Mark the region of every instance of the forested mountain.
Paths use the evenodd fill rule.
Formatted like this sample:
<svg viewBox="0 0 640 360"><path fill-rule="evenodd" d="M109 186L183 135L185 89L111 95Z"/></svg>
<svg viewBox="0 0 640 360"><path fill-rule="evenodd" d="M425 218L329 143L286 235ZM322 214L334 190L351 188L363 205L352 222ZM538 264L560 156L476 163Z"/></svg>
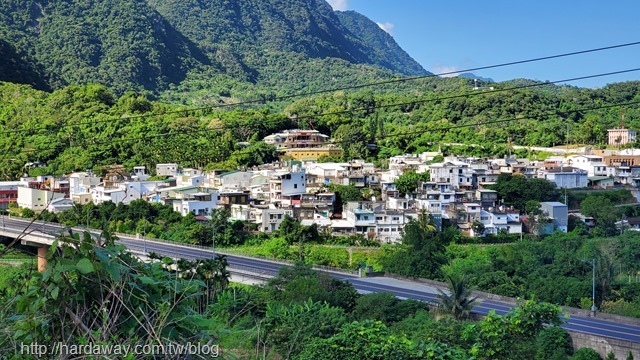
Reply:
<svg viewBox="0 0 640 360"><path fill-rule="evenodd" d="M404 74L411 75L425 75L424 69L399 46L395 41L392 36L382 29L374 22L365 16L354 11L346 11L342 12L335 12L341 23L356 37L354 41L364 41L364 45L369 47L373 50L374 60L377 64L389 69L393 69Z"/></svg>
<svg viewBox="0 0 640 360"><path fill-rule="evenodd" d="M211 83L221 81L232 87L242 83L257 84L269 88L281 87L294 89L313 87L313 78L332 81L346 73L345 80L352 81L350 74L367 74L365 78L373 79L399 75L422 75L428 73L401 49L391 37L364 16L350 12L336 14L325 0L286 1L282 0L217 0L213 1L191 0L176 1L162 0L7 0L0 2L0 47L2 57L11 60L0 70L0 80L30 84L40 89L57 88L72 84L101 83L121 94L128 90L158 93L185 80L206 79ZM186 85L187 91L194 86L193 82Z"/></svg>

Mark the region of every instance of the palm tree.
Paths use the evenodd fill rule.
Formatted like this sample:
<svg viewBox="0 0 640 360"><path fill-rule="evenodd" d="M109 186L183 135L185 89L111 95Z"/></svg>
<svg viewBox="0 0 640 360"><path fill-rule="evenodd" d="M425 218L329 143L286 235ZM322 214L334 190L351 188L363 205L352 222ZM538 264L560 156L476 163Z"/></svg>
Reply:
<svg viewBox="0 0 640 360"><path fill-rule="evenodd" d="M419 224L421 229L422 229L426 232L435 232L437 229L436 224L431 214L424 209L422 209L418 217L418 224Z"/></svg>
<svg viewBox="0 0 640 360"><path fill-rule="evenodd" d="M477 303L477 297L470 298L474 289L468 287L468 281L466 276L460 276L451 274L453 275L446 275L445 277L448 287L448 294L439 289L440 294L438 295L439 303L439 312L450 315L456 320L460 320L468 318L474 305Z"/></svg>

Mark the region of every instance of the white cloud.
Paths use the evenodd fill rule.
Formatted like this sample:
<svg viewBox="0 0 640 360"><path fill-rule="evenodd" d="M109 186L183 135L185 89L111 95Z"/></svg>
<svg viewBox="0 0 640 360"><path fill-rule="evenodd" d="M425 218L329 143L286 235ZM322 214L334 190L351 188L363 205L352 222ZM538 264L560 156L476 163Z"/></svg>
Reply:
<svg viewBox="0 0 640 360"><path fill-rule="evenodd" d="M393 30L395 26L394 24L390 22L380 23L378 21L377 25L383 30L391 35L393 35Z"/></svg>
<svg viewBox="0 0 640 360"><path fill-rule="evenodd" d="M343 11L347 10L348 6L348 1L350 0L327 0L327 2L331 5L334 10L339 11Z"/></svg>
<svg viewBox="0 0 640 360"><path fill-rule="evenodd" d="M438 64L433 67L433 73L440 76L445 77L454 77L460 74L457 70L461 70L457 67L455 66L449 66Z"/></svg>

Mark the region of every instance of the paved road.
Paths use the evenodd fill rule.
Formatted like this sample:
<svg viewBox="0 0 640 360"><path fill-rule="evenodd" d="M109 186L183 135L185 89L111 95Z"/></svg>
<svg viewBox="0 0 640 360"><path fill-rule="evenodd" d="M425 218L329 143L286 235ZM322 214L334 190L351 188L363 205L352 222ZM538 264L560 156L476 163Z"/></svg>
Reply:
<svg viewBox="0 0 640 360"><path fill-rule="evenodd" d="M437 303L437 291L420 283L387 278L373 278L363 279L351 274L329 273L334 277L351 283L360 292L389 292L399 297ZM568 330L595 335L630 341L640 344L640 326L623 324L618 322L604 320L596 318L578 316L574 315L565 320L564 328ZM120 236L120 242L132 250L151 252L190 259L214 257L213 251L184 245L137 239L133 237ZM267 260L231 255L227 255L230 267L266 275L275 275L280 268L288 265ZM473 308L474 313L485 315L494 310L498 315L504 315L511 309L513 305L491 300L485 300ZM39 222L31 225L30 230L35 231L41 231L53 235L61 234L62 228L58 225ZM24 220L3 217L0 221L0 226L15 229L26 229L29 222Z"/></svg>

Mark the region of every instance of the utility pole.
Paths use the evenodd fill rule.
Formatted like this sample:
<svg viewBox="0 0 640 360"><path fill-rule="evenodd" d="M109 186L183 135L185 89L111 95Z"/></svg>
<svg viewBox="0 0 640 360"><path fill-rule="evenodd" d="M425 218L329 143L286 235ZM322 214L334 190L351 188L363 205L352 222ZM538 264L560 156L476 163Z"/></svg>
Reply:
<svg viewBox="0 0 640 360"><path fill-rule="evenodd" d="M592 264L592 305L591 309L593 317L597 316L596 315L596 311L595 298L595 263L596 259L595 258L591 260Z"/></svg>

